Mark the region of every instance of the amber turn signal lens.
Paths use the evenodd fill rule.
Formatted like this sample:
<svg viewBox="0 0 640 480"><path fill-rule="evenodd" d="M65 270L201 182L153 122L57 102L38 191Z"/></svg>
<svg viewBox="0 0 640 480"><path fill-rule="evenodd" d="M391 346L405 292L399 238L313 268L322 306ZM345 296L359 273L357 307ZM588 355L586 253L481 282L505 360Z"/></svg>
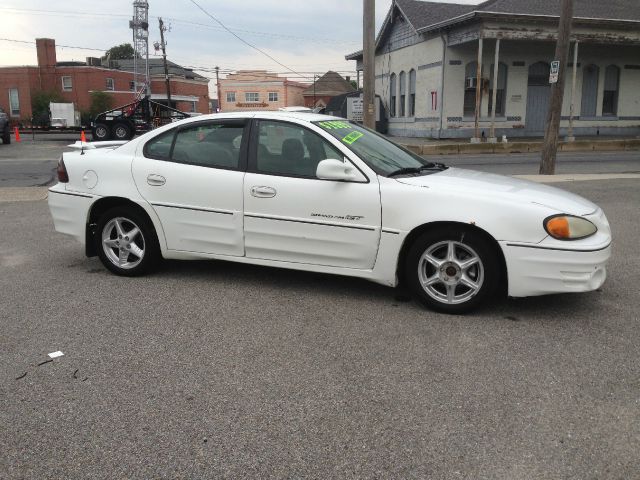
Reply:
<svg viewBox="0 0 640 480"><path fill-rule="evenodd" d="M549 220L546 225L548 233L556 238L561 239L566 239L570 238L570 232L568 219L565 217L556 217Z"/></svg>

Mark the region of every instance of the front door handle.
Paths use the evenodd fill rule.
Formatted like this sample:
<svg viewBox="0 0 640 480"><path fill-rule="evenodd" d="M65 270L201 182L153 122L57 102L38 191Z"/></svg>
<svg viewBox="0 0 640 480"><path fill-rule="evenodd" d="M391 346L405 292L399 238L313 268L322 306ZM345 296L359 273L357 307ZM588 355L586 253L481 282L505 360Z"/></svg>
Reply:
<svg viewBox="0 0 640 480"><path fill-rule="evenodd" d="M271 198L275 196L277 192L274 188L265 186L253 186L250 191L252 196L260 198Z"/></svg>
<svg viewBox="0 0 640 480"><path fill-rule="evenodd" d="M147 178L147 183L152 186L161 186L165 184L166 180L164 176L153 174L149 174Z"/></svg>

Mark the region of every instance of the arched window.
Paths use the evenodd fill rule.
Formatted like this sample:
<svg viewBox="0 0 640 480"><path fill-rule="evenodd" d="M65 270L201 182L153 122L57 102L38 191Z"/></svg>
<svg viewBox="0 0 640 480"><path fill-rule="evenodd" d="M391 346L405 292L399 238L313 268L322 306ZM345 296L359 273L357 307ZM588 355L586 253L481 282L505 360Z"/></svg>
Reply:
<svg viewBox="0 0 640 480"><path fill-rule="evenodd" d="M399 116L404 117L406 113L406 73L402 70L399 75L400 89L400 95Z"/></svg>
<svg viewBox="0 0 640 480"><path fill-rule="evenodd" d="M508 69L506 64L500 62L498 66L498 76L496 98L496 116L505 116L506 97L507 77ZM494 65L491 65L490 89L489 96L489 112L492 112L493 93L494 85Z"/></svg>
<svg viewBox="0 0 640 480"><path fill-rule="evenodd" d="M598 83L599 73L599 67L592 64L585 67L583 71L582 96L580 117L593 117L596 115L597 105Z"/></svg>
<svg viewBox="0 0 640 480"><path fill-rule="evenodd" d="M469 116L475 116L476 98L477 70L477 62L469 62L465 68L464 91L464 100L463 115L468 117Z"/></svg>
<svg viewBox="0 0 640 480"><path fill-rule="evenodd" d="M397 111L397 106L396 98L397 94L396 75L394 72L390 77L390 116L395 118Z"/></svg>
<svg viewBox="0 0 640 480"><path fill-rule="evenodd" d="M408 117L414 117L415 115L416 87L416 72L413 68L409 74L409 100Z"/></svg>
<svg viewBox="0 0 640 480"><path fill-rule="evenodd" d="M605 71L604 97L603 100L603 109L602 114L605 116L616 116L617 114L619 84L620 68L614 65L609 65Z"/></svg>

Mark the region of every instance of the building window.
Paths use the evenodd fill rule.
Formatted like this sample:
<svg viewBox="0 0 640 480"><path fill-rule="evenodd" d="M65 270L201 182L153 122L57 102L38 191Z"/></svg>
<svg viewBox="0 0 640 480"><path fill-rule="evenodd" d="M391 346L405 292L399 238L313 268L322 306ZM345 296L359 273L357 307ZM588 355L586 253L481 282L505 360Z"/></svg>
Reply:
<svg viewBox="0 0 640 480"><path fill-rule="evenodd" d="M476 100L476 86L478 81L477 76L477 62L471 62L466 65L465 70L464 100L463 109L463 116L467 117L471 116L475 116Z"/></svg>
<svg viewBox="0 0 640 480"><path fill-rule="evenodd" d="M63 76L62 79L62 87L63 91L72 91L72 77L68 76Z"/></svg>
<svg viewBox="0 0 640 480"><path fill-rule="evenodd" d="M396 103L397 94L396 77L396 73L392 73L390 79L390 116L395 117L397 113Z"/></svg>
<svg viewBox="0 0 640 480"><path fill-rule="evenodd" d="M20 116L19 94L17 88L9 89L9 99L10 111L10 115L14 117Z"/></svg>
<svg viewBox="0 0 640 480"><path fill-rule="evenodd" d="M115 90L114 79L112 78L106 78L106 90L110 91L114 91Z"/></svg>
<svg viewBox="0 0 640 480"><path fill-rule="evenodd" d="M131 91L135 91L135 83L134 81L130 81L129 84L129 90Z"/></svg>
<svg viewBox="0 0 640 480"><path fill-rule="evenodd" d="M192 113L196 112L196 102L194 101L190 102L189 103L189 111Z"/></svg>
<svg viewBox="0 0 640 480"><path fill-rule="evenodd" d="M414 117L415 115L416 87L416 71L412 69L409 74L409 96L408 117Z"/></svg>
<svg viewBox="0 0 640 480"><path fill-rule="evenodd" d="M245 95L245 101L248 102L252 102L254 103L259 102L259 93L257 92L246 92Z"/></svg>
<svg viewBox="0 0 640 480"><path fill-rule="evenodd" d="M603 103L603 110L602 112L603 116L616 116L617 114L619 84L620 68L614 65L609 65L605 71L605 79Z"/></svg>
<svg viewBox="0 0 640 480"><path fill-rule="evenodd" d="M599 67L595 65L589 65L584 68L583 74L581 110L580 117L595 117L597 110L598 83L599 73Z"/></svg>
<svg viewBox="0 0 640 480"><path fill-rule="evenodd" d="M236 93L234 92L227 92L226 95L226 101L231 103L235 103L236 101Z"/></svg>
<svg viewBox="0 0 640 480"><path fill-rule="evenodd" d="M496 116L505 116L507 75L508 69L506 64L500 62L498 66L498 77L496 97ZM490 89L489 94L489 112L492 111L494 80L493 75L494 65L491 65Z"/></svg>
<svg viewBox="0 0 640 480"><path fill-rule="evenodd" d="M269 92L269 102L277 102L278 100L278 92Z"/></svg>
<svg viewBox="0 0 640 480"><path fill-rule="evenodd" d="M404 71L399 74L400 93L399 117L404 117L406 112L406 75Z"/></svg>

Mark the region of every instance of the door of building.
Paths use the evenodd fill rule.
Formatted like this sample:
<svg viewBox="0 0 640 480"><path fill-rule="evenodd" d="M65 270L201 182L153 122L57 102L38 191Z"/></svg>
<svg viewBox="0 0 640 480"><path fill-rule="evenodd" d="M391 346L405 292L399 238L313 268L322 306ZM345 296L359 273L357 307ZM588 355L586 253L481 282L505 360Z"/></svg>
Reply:
<svg viewBox="0 0 640 480"><path fill-rule="evenodd" d="M527 105L525 127L526 134L535 136L544 135L547 116L548 112L551 88L549 83L550 65L544 62L539 62L529 66L527 98Z"/></svg>

